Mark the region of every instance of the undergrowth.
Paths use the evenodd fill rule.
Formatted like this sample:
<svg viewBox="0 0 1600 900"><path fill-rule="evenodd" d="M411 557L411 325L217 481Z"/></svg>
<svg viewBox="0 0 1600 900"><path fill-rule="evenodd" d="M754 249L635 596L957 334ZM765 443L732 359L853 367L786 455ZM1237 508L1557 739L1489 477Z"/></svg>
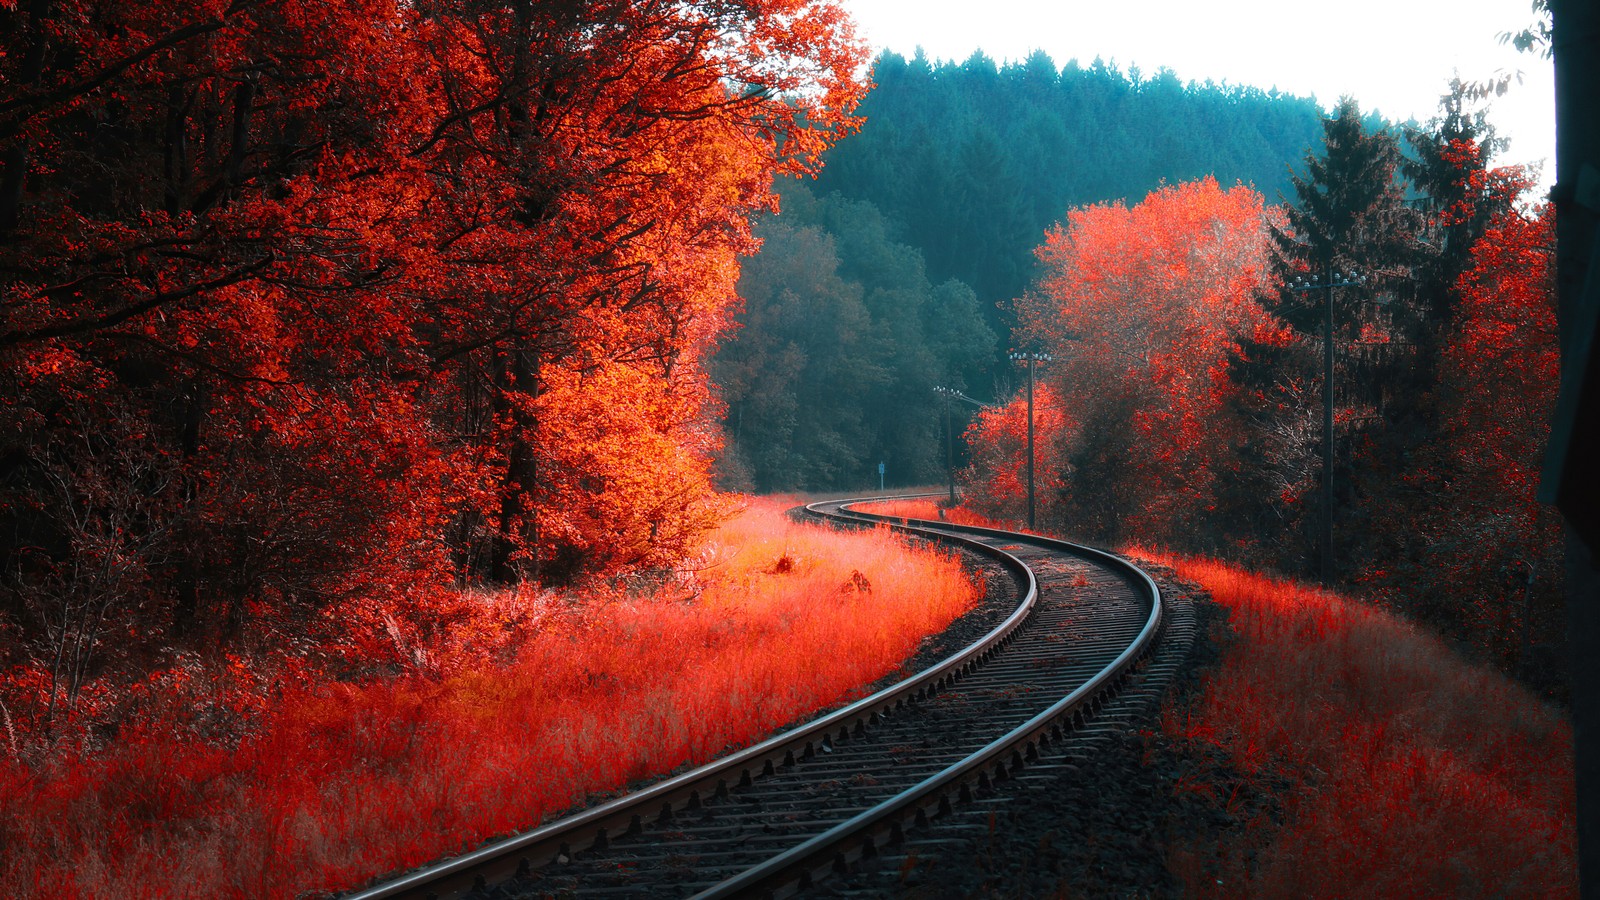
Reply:
<svg viewBox="0 0 1600 900"><path fill-rule="evenodd" d="M894 671L926 635L939 631L974 603L978 590L953 557L909 545L886 530L845 534L787 521L780 501L750 500L746 510L716 531L693 558L645 591L612 586L569 595L526 589L459 595L450 616L429 636L391 634L413 664L404 671L335 675L290 656L191 661L100 698L98 718L67 740L11 733L0 759L0 883L20 897L281 897L338 890L538 823L590 798L757 739L787 722L855 696L861 687Z"/></svg>
<svg viewBox="0 0 1600 900"><path fill-rule="evenodd" d="M1467 664L1433 635L1373 606L1293 583L1259 576L1220 563L1135 550L1135 555L1174 567L1179 578L1203 586L1228 612L1235 636L1191 709L1166 709L1161 727L1170 736L1217 747L1262 790L1280 795L1283 822L1261 819L1212 843L1180 849L1169 858L1193 896L1330 897L1576 897L1576 820L1571 728L1565 717L1514 682L1488 669Z"/></svg>

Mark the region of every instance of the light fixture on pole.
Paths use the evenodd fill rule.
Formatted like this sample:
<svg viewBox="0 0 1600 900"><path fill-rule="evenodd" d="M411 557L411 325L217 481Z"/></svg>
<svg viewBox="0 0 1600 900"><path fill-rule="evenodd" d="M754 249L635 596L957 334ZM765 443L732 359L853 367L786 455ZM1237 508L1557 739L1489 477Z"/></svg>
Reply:
<svg viewBox="0 0 1600 900"><path fill-rule="evenodd" d="M1325 310L1324 333L1324 379L1323 390L1324 412L1324 439L1322 467L1324 517L1321 538L1322 549L1320 570L1323 586L1331 586L1334 579L1333 556L1333 533L1334 511L1333 489L1334 467L1334 395L1333 391L1334 349L1333 333L1334 327L1333 288L1366 284L1366 276L1336 270L1325 263L1320 280L1306 275L1297 276L1287 287L1293 292L1306 293L1320 290L1324 292Z"/></svg>
<svg viewBox="0 0 1600 900"><path fill-rule="evenodd" d="M1030 530L1036 530L1035 471L1034 389L1036 364L1052 361L1049 353L1013 351L1007 355L1013 361L1026 361L1028 368L1027 399L1028 406L1027 423L1027 483L1028 489L1027 512L1027 525Z"/></svg>

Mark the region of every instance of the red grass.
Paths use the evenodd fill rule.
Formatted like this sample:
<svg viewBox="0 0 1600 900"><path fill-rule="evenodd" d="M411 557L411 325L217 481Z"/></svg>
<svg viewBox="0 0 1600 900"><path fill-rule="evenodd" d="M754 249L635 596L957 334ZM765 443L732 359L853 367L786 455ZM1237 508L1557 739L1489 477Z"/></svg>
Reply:
<svg viewBox="0 0 1600 900"><path fill-rule="evenodd" d="M714 534L695 561L650 595L596 594L579 599L529 591L465 597L476 609L431 648L430 672L353 684L323 681L261 689L246 671L198 672L187 686L149 688L156 711L130 722L104 747L0 758L0 882L23 897L287 896L342 888L519 829L636 779L707 760L729 745L748 743L789 721L852 697L862 686L895 670L925 635L940 630L975 601L976 589L952 557L910 547L885 531L847 535L786 522L777 502L751 502L749 510ZM221 739L203 736L201 714L237 700L239 725Z"/></svg>
<svg viewBox="0 0 1600 900"><path fill-rule="evenodd" d="M1179 577L1199 584L1227 609L1238 639L1206 682L1193 709L1167 712L1162 726L1168 734L1219 746L1265 788L1283 794L1289 820L1277 831L1259 822L1240 842L1262 849L1253 875L1241 862L1243 846L1202 848L1194 852L1224 860L1225 886L1214 883L1217 872L1187 885L1195 895L1422 897L1554 897L1576 895L1576 838L1571 727L1563 716L1495 672L1464 663L1436 638L1376 608L1292 583L1252 575L1219 563L1192 559L1157 558L1175 567Z"/></svg>
<svg viewBox="0 0 1600 900"><path fill-rule="evenodd" d="M986 517L963 506L947 507L932 499L920 498L877 501L856 506L862 511L880 515L933 520L942 520L960 524L1014 531L1018 526L1013 523L1006 523Z"/></svg>

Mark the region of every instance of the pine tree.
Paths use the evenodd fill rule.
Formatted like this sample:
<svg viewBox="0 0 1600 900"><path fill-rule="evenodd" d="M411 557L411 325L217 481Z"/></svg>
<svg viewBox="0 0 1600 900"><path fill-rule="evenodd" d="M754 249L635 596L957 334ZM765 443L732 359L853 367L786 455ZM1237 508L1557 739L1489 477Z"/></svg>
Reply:
<svg viewBox="0 0 1600 900"><path fill-rule="evenodd" d="M1287 210L1287 227L1275 230L1276 266L1282 287L1270 308L1292 331L1291 341L1311 352L1286 353L1281 349L1246 342L1232 369L1248 396L1260 399L1263 408L1247 411L1265 433L1295 435L1323 449L1321 509L1303 520L1321 535L1320 568L1327 575L1340 555L1329 532L1350 531L1328 524L1330 493L1334 519L1347 521L1365 486L1352 478L1350 449L1359 433L1363 447L1379 443L1394 412L1395 389L1409 364L1414 342L1410 340L1411 268L1417 253L1420 216L1408 206L1399 173L1402 159L1396 138L1385 129L1369 129L1354 101L1347 98L1324 124L1324 151L1306 156L1306 172L1292 177L1297 203ZM1327 399L1331 377L1332 410L1324 398L1322 428L1287 428L1281 421L1262 422L1261 412L1271 407L1277 419L1302 417L1305 410L1290 408L1284 386L1323 381L1320 392ZM1265 361L1317 360L1313 370L1297 372L1273 371ZM1304 284L1325 285L1350 281L1334 274L1354 275L1361 283L1307 290ZM1285 448L1294 459L1304 456L1310 447ZM1336 428L1331 450L1326 445L1330 427ZM1303 402L1309 391L1296 392ZM1383 471L1387 459L1374 466Z"/></svg>
<svg viewBox="0 0 1600 900"><path fill-rule="evenodd" d="M1414 251L1417 216L1405 204L1403 184L1398 177L1402 158L1396 138L1386 130L1369 130L1354 100L1346 98L1331 118L1325 119L1323 155L1306 155L1306 174L1291 177L1297 203L1288 209L1288 228L1276 231L1280 273L1291 277L1298 273L1319 274L1324 267L1362 271L1372 276L1403 275ZM1316 331L1316 300L1287 291L1280 300L1280 313L1301 331Z"/></svg>
<svg viewBox="0 0 1600 900"><path fill-rule="evenodd" d="M1473 250L1495 216L1505 211L1508 201L1490 191L1487 161L1505 142L1497 138L1483 111L1471 112L1469 88L1458 79L1451 79L1450 92L1441 98L1440 115L1425 129L1409 129L1406 137L1416 157L1402 166L1417 195L1417 208L1424 219L1413 271L1415 382L1428 386L1437 380L1441 337L1460 305L1459 279L1472 265ZM1437 412L1431 403L1415 411L1431 427ZM1426 389L1415 392L1425 397Z"/></svg>

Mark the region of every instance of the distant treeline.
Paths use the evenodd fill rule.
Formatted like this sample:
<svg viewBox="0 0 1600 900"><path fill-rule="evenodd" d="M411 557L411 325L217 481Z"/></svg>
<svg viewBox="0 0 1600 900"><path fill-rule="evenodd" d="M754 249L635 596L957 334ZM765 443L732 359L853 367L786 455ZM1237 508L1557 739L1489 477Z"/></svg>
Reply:
<svg viewBox="0 0 1600 900"><path fill-rule="evenodd" d="M1015 319L1010 306L1029 287L1043 233L1075 206L1121 197L1136 200L1160 185L1213 175L1222 185L1252 184L1272 202L1291 191L1290 167L1321 141L1321 110L1313 100L1250 88L1182 82L1167 68L1150 77L1101 62L1060 66L1038 51L1022 62L1001 67L979 52L961 64L882 54L875 65L876 85L860 107L867 124L829 150L818 182L780 185L784 211L756 227L766 248L743 266L741 330L720 351L712 372L727 404L725 486L765 490L844 489L876 484L876 463L885 462L889 484L937 481L945 464L938 383L989 400L1008 394L1011 376L1001 363ZM953 427L964 430L971 407L958 403Z"/></svg>
<svg viewBox="0 0 1600 900"><path fill-rule="evenodd" d="M727 449L720 464L723 487L764 492L876 485L876 464L884 462L888 483L924 482L940 478L945 461L940 441L936 385L961 389L985 382L997 342L970 287L959 281L931 282L920 251L889 238L889 227L874 205L833 195L819 199L799 183L782 185L782 213L756 223L764 251L743 265L738 289L745 302L740 331L714 357L710 371L727 405Z"/></svg>
<svg viewBox="0 0 1600 900"><path fill-rule="evenodd" d="M1224 187L1240 182L1256 187L1270 203L1293 195L1289 168L1321 141L1322 108L1313 100L1249 87L1184 82L1165 67L1148 78L1135 67L1125 72L1098 59L1086 67L1070 60L1063 68L1040 50L1023 61L1001 67L980 52L960 64L886 53L877 58L874 87L859 109L867 121L860 134L840 142L827 154L817 190L871 202L903 230L897 237L924 252L933 281L955 278L970 284L986 307L1021 296L1033 273L1033 252L1047 228L1075 206L1115 199L1136 201L1158 186L1212 176ZM1012 324L1003 318L990 318L1002 333Z"/></svg>

